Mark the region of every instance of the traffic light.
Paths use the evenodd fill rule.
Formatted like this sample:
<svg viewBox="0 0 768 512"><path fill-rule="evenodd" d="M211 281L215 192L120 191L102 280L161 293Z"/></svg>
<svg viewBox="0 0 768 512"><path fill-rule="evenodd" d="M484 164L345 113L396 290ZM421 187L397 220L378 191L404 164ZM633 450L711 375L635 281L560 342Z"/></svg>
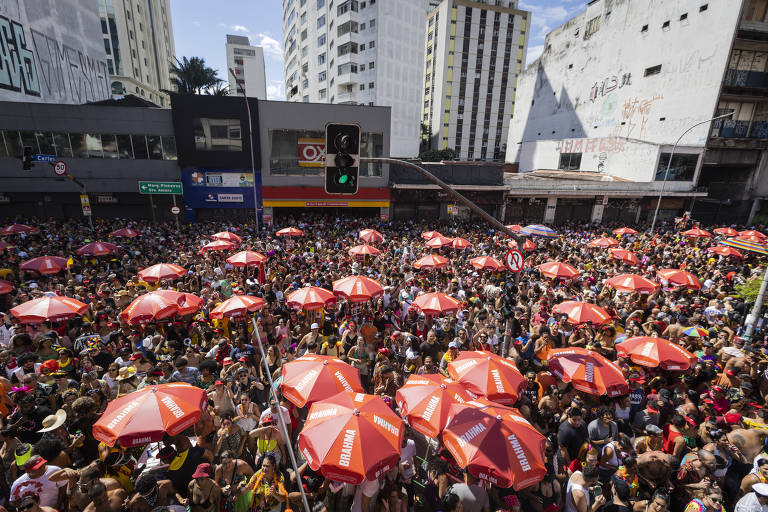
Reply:
<svg viewBox="0 0 768 512"><path fill-rule="evenodd" d="M325 191L329 194L337 194L352 195L358 192L360 145L360 125L354 124L327 123L326 131Z"/></svg>
<svg viewBox="0 0 768 512"><path fill-rule="evenodd" d="M33 165L33 148L30 146L24 146L23 151L22 166L23 170L31 170Z"/></svg>

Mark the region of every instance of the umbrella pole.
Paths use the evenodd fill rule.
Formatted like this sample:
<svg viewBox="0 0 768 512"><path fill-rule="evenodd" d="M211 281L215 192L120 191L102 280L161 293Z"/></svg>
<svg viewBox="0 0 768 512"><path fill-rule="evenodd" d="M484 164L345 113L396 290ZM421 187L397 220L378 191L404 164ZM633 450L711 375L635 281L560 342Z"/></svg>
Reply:
<svg viewBox="0 0 768 512"><path fill-rule="evenodd" d="M301 495L305 512L311 512L306 495L300 481L300 476L290 437L289 437L282 413L281 407L270 371L266 361L266 357L255 318L251 315L251 319L261 354L266 375L267 374L270 386L270 392L278 407L278 422L280 426L281 432L286 442L286 446L295 472L296 479Z"/></svg>

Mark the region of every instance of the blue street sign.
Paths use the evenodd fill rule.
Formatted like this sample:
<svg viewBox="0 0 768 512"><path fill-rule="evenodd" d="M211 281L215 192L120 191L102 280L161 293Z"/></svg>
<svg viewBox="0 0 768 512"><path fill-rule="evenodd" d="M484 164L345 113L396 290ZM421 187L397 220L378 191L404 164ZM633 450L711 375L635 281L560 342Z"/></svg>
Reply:
<svg viewBox="0 0 768 512"><path fill-rule="evenodd" d="M34 161L42 162L55 163L57 159L55 155L37 154L33 154L32 156Z"/></svg>

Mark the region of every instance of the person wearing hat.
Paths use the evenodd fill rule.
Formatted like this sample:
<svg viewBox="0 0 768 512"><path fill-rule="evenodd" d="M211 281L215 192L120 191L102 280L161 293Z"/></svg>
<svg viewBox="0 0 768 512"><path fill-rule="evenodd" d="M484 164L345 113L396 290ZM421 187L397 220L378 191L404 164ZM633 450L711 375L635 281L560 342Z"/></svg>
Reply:
<svg viewBox="0 0 768 512"><path fill-rule="evenodd" d="M735 505L734 512L763 512L768 510L768 483L756 483L751 486L752 491L745 494Z"/></svg>
<svg viewBox="0 0 768 512"><path fill-rule="evenodd" d="M50 433L43 437L51 437L51 436L59 438L67 445L69 445L69 436L64 426L67 419L67 414L65 410L59 408L55 414L47 416L43 419L42 424L43 428L37 431L43 434Z"/></svg>
<svg viewBox="0 0 768 512"><path fill-rule="evenodd" d="M153 385L163 384L167 382L164 376L163 370L158 366L152 366L147 372L144 378L140 382L137 389L142 389L149 386L155 386Z"/></svg>
<svg viewBox="0 0 768 512"><path fill-rule="evenodd" d="M310 327L310 331L302 337L298 345L299 350L313 342L319 345L323 345L323 348L325 348L325 344L323 344L323 336L319 333L320 326L317 322L313 322ZM334 355L338 356L338 354L328 354L330 355Z"/></svg>
<svg viewBox="0 0 768 512"><path fill-rule="evenodd" d="M174 499L174 488L172 482L167 479L158 480L155 472L145 471L135 481L134 492L129 499L127 505L127 509L132 512L137 511L149 511L159 507L164 507L170 504L172 499Z"/></svg>
<svg viewBox="0 0 768 512"><path fill-rule="evenodd" d="M15 480L11 487L10 502L17 506L21 503L22 498L29 490L38 493L40 505L61 510L65 503L67 481L53 481L49 478L61 468L54 466L49 466L46 460L38 455L32 455L21 467L25 472Z"/></svg>
<svg viewBox="0 0 768 512"><path fill-rule="evenodd" d="M217 512L220 510L222 494L221 489L217 483L212 479L213 475L210 463L205 462L198 465L195 471L192 475L193 480L188 483L188 495L189 505L191 512Z"/></svg>
<svg viewBox="0 0 768 512"><path fill-rule="evenodd" d="M136 375L136 368L133 366L127 366L119 369L118 376L116 379L118 382L118 390L117 397L119 398L137 390L138 386L138 383Z"/></svg>

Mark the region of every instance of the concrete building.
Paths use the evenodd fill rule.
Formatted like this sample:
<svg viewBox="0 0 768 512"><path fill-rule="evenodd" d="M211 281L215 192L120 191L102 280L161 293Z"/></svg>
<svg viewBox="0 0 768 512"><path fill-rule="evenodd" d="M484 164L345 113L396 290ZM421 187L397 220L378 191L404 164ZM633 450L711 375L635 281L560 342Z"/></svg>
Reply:
<svg viewBox="0 0 768 512"><path fill-rule="evenodd" d="M517 164L520 172L534 174L511 177L507 216L521 214L532 201L546 205L542 220L548 222L570 219L600 221L612 220L609 213L626 215L629 208L637 221L652 216L674 143L682 136L673 158L660 211L661 217L671 217L691 209L698 221L745 222L766 185L757 178L765 164L768 113L766 73L766 0L656 0L593 0L582 13L547 35L543 54L518 77L517 106L509 132L507 160ZM712 123L703 122L727 111L735 111L735 120Z"/></svg>
<svg viewBox="0 0 768 512"><path fill-rule="evenodd" d="M433 0L427 22L423 109L423 122L429 126L430 137L429 144L432 149L456 149L460 160L502 160L506 149L509 124L515 104L515 92L517 77L525 60L530 13L517 9L517 0Z"/></svg>
<svg viewBox="0 0 768 512"><path fill-rule="evenodd" d="M283 0L283 33L286 94L288 101L386 106L391 106L391 156L413 157L418 153L420 135L421 105L423 101L424 41L428 0L335 0Z"/></svg>
<svg viewBox="0 0 768 512"><path fill-rule="evenodd" d="M263 48L251 45L247 36L228 35L226 45L227 66L226 73L228 78L230 95L240 95L244 93L249 97L266 100L266 78ZM236 74L234 78L229 71L230 69Z"/></svg>
<svg viewBox="0 0 768 512"><path fill-rule="evenodd" d="M30 102L76 104L110 98L108 63L104 53L104 46L99 31L97 0L5 0L0 3L0 92L0 101Z"/></svg>
<svg viewBox="0 0 768 512"><path fill-rule="evenodd" d="M103 37L103 46L106 51L112 95L133 94L166 108L170 105L168 94L162 91L172 90L170 68L175 58L175 52L169 0L146 0L139 2L128 0L98 0L98 12L101 19L101 29Z"/></svg>

